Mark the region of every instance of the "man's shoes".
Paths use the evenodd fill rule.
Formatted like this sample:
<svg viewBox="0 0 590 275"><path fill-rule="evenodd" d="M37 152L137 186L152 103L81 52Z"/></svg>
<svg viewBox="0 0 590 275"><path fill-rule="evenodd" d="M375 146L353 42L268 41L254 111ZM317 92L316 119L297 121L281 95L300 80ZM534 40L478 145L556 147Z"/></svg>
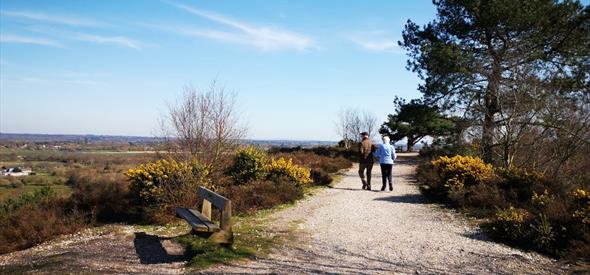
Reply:
<svg viewBox="0 0 590 275"><path fill-rule="evenodd" d="M385 187L384 185L381 189L381 191L385 191Z"/></svg>
<svg viewBox="0 0 590 275"><path fill-rule="evenodd" d="M363 183L362 188L364 191L367 187L367 185L365 184L364 185Z"/></svg>
<svg viewBox="0 0 590 275"><path fill-rule="evenodd" d="M391 190L392 192L393 188L390 184L389 189L390 192Z"/></svg>
<svg viewBox="0 0 590 275"><path fill-rule="evenodd" d="M369 185L367 185L367 190L371 190L371 186Z"/></svg>

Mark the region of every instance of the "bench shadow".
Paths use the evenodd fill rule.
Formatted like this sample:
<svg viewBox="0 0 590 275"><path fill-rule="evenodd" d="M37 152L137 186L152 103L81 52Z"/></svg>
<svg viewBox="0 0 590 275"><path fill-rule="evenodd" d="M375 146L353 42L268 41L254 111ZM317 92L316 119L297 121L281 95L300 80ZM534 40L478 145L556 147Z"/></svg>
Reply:
<svg viewBox="0 0 590 275"><path fill-rule="evenodd" d="M189 256L185 253L184 249L180 249L170 248L166 249L163 244L164 241L169 241L171 238L157 236L147 234L144 232L135 232L134 245L137 256L138 255L141 264L155 264L170 263L181 262L189 260Z"/></svg>
<svg viewBox="0 0 590 275"><path fill-rule="evenodd" d="M433 204L429 200L422 195L420 194L408 194L404 195L398 195L383 197L373 199L376 201L386 201L396 203L401 203L422 204Z"/></svg>

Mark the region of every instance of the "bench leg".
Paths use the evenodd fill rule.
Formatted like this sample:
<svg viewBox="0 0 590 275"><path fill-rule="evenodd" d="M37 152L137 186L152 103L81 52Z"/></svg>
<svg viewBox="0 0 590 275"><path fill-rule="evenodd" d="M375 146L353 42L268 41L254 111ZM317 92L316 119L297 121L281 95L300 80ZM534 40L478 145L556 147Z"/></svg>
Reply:
<svg viewBox="0 0 590 275"><path fill-rule="evenodd" d="M210 241L214 243L221 244L232 244L233 242L233 233L230 231L221 230L221 231L213 233L209 238Z"/></svg>

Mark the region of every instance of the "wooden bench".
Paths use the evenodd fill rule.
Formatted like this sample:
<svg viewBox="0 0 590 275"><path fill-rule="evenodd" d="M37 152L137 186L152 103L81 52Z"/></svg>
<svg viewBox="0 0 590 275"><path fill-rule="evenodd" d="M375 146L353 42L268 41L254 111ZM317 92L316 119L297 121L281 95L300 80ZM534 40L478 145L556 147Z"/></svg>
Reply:
<svg viewBox="0 0 590 275"><path fill-rule="evenodd" d="M198 204L202 204L202 210L199 212L198 210L189 208L177 207L175 210L177 216L187 221L191 227L194 234L207 238L215 243L222 244L231 244L233 241L233 235L231 227L231 201L217 193L203 187L199 187L198 194ZM218 225L213 222L211 218L211 209L212 205L221 211L220 225Z"/></svg>

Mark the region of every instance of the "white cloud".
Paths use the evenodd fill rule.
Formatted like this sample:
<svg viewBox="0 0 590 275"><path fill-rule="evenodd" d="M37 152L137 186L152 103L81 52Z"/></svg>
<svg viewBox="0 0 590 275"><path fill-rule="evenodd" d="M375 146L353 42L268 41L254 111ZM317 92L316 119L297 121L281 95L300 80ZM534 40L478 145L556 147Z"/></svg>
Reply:
<svg viewBox="0 0 590 275"><path fill-rule="evenodd" d="M390 35L388 32L380 30L372 30L374 31L369 31L357 33L349 36L349 39L358 46L366 50L371 51L378 52L382 52L403 53L403 50L399 46L396 39Z"/></svg>
<svg viewBox="0 0 590 275"><path fill-rule="evenodd" d="M0 34L0 42L3 43L13 43L28 44L45 46L58 47L63 47L63 45L56 41L44 38L17 35L5 34Z"/></svg>
<svg viewBox="0 0 590 275"><path fill-rule="evenodd" d="M76 40L95 43L104 44L111 44L126 47L133 49L138 49L136 50L142 49L145 45L140 42L127 37L121 36L102 36L93 34L83 33L73 33L69 38Z"/></svg>
<svg viewBox="0 0 590 275"><path fill-rule="evenodd" d="M50 14L33 11L0 11L0 15L10 17L20 18L30 20L71 26L78 27L92 27L105 26L105 23L90 19L85 19L66 16L60 15Z"/></svg>
<svg viewBox="0 0 590 275"><path fill-rule="evenodd" d="M34 26L32 27L28 27L27 30L58 38L61 40L74 40L93 43L100 44L108 44L125 47L138 50L142 49L148 45L144 43L125 36L109 36L93 34L94 33L65 31L54 28L47 27L41 26Z"/></svg>
<svg viewBox="0 0 590 275"><path fill-rule="evenodd" d="M389 40L373 40L367 39L353 38L352 41L363 48L367 50L374 51L399 51L401 50L395 41Z"/></svg>
<svg viewBox="0 0 590 275"><path fill-rule="evenodd" d="M314 47L314 43L313 39L307 36L269 26L255 26L245 22L236 20L223 15L194 8L186 5L170 2L171 5L195 15L226 26L234 29L235 32L227 31L195 29L191 30L187 29L176 31L188 35L198 36L231 43L250 45L265 50L287 49L304 50Z"/></svg>

